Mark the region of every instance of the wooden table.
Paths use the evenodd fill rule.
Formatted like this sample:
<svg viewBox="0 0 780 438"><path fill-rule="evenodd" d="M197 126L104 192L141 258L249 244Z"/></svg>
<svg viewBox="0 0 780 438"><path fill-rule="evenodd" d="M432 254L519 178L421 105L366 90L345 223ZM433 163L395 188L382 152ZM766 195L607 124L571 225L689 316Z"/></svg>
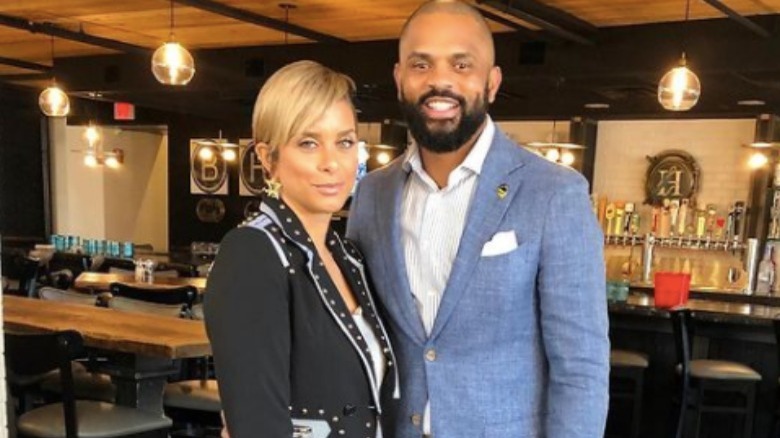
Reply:
<svg viewBox="0 0 780 438"><path fill-rule="evenodd" d="M167 377L176 371L172 360L205 356L211 354L211 348L202 322L95 307L11 296L3 296L4 329L8 331L23 332L50 332L64 330L76 330L82 334L86 346L105 350L111 359L102 371L110 375L117 387L117 404L135 407L163 415L162 394Z"/></svg>
<svg viewBox="0 0 780 438"><path fill-rule="evenodd" d="M157 287L161 288L181 286L193 286L197 289L199 293L204 293L206 286L206 278L198 277L191 278L185 277L166 277L158 276L154 277L152 284L139 282L136 281L134 275L124 274L89 272L83 272L75 280L74 287L81 289L90 289L104 291L109 290L110 284L117 282L139 287Z"/></svg>

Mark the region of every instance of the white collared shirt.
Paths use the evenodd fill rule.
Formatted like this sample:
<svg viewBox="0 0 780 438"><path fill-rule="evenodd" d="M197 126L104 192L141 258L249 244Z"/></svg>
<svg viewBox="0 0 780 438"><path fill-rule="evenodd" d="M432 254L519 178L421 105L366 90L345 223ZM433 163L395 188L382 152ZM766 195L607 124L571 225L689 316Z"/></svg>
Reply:
<svg viewBox="0 0 780 438"><path fill-rule="evenodd" d="M446 187L440 189L423 168L418 148L413 143L407 151L403 166L410 173L405 184L401 209L401 239L409 282L426 334L430 335L460 242L472 197L480 174L495 133L495 126L488 115L485 126L472 149L461 164L450 173ZM423 434L430 434L430 402L425 407L423 427Z"/></svg>

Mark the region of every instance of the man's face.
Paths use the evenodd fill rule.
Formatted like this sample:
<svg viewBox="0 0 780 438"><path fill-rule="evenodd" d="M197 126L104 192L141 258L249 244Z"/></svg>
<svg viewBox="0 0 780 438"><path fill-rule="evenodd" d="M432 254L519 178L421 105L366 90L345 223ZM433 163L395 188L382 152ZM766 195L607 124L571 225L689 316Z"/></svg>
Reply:
<svg viewBox="0 0 780 438"><path fill-rule="evenodd" d="M399 57L394 73L402 111L407 120L411 133L421 148L440 153L454 151L470 141L484 124L489 104L493 102L501 80L500 70L493 66L493 56L490 35L469 15L444 12L435 12L418 16L410 24L400 42Z"/></svg>

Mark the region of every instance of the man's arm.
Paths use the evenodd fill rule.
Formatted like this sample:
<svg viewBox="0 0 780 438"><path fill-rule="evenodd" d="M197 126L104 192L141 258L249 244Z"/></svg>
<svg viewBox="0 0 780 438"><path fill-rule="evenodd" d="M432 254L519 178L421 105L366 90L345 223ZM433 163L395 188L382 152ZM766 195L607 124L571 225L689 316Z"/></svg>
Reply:
<svg viewBox="0 0 780 438"><path fill-rule="evenodd" d="M603 236L592 213L584 179L578 178L573 184L569 178L566 184L551 197L544 224L538 282L538 288L543 342L549 365L548 402L545 434L549 438L590 438L603 436L608 404L609 354L608 321L605 291L605 271L603 259Z"/></svg>

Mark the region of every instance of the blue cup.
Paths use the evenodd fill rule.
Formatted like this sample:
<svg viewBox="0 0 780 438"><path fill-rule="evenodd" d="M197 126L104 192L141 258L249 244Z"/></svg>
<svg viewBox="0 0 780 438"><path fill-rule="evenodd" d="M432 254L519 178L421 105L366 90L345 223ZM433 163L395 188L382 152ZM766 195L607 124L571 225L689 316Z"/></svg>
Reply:
<svg viewBox="0 0 780 438"><path fill-rule="evenodd" d="M56 235L54 241L55 250L61 252L66 250L66 242L67 240L65 236L60 235Z"/></svg>
<svg viewBox="0 0 780 438"><path fill-rule="evenodd" d="M124 242L122 246L122 255L124 258L128 258L132 259L134 256L134 246L133 242Z"/></svg>

